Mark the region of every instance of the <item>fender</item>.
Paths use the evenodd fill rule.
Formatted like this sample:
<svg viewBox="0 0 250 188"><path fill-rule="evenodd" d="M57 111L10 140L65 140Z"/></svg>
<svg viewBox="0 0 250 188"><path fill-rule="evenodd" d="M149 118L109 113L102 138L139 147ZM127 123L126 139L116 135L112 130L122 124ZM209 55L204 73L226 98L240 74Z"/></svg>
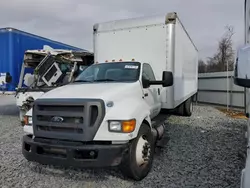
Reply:
<svg viewBox="0 0 250 188"><path fill-rule="evenodd" d="M129 98L124 100L118 102L118 101L114 102L114 106L111 108L107 108L105 117L96 134L94 138L94 140L101 140L122 141L127 141L133 139L137 136L139 129L143 121L146 120L151 128L150 112L150 108L146 102L141 98L142 99L134 98ZM136 119L136 125L135 130L131 133L117 133L109 132L108 127L108 120L129 120L131 119Z"/></svg>

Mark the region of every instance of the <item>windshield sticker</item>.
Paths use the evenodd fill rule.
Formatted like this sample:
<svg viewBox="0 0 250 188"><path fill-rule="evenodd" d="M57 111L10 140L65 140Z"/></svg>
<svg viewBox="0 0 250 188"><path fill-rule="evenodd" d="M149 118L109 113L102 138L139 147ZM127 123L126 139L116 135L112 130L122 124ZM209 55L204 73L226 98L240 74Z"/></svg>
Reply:
<svg viewBox="0 0 250 188"><path fill-rule="evenodd" d="M125 69L138 69L138 66L132 65L125 65Z"/></svg>

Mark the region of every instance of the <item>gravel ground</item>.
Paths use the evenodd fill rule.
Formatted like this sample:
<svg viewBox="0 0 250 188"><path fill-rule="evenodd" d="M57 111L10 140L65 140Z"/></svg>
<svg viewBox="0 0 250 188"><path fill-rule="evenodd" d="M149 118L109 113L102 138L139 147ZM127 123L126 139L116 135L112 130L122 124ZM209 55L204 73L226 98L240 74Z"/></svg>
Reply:
<svg viewBox="0 0 250 188"><path fill-rule="evenodd" d="M13 99L9 103L6 97L0 96L0 187L6 188L9 187L51 187L55 188L60 187L109 188L146 187L187 188L197 187L208 188L212 187L235 188L240 186L240 174L244 164L244 158L242 157L245 151L246 147L244 136L246 125L246 120L235 119L231 119L212 107L197 106L193 107L195 111L191 118L187 118L175 116L170 117L166 134L170 139L166 146L156 155L151 173L142 182L134 182L126 179L115 169L101 169L97 170L85 169L66 169L57 167L42 165L26 161L21 153L21 138L23 134L22 129L18 124L17 111L13 104Z"/></svg>

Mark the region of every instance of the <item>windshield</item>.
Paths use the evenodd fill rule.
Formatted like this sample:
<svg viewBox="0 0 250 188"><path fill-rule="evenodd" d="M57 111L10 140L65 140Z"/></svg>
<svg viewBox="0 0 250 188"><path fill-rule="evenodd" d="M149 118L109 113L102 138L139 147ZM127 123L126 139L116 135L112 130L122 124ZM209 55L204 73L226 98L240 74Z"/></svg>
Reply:
<svg viewBox="0 0 250 188"><path fill-rule="evenodd" d="M124 82L131 81L136 81L139 79L140 69L140 63L136 62L114 62L110 63L104 63L96 64L92 65L87 68L76 78L75 82L91 82L110 81Z"/></svg>

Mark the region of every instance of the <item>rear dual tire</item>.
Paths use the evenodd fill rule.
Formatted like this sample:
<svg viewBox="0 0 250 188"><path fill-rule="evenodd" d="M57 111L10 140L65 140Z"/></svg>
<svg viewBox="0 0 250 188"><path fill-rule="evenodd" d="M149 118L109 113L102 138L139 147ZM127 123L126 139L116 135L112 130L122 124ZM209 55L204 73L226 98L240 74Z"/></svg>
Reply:
<svg viewBox="0 0 250 188"><path fill-rule="evenodd" d="M192 98L189 98L184 104L184 116L188 116L189 118L192 114L193 110Z"/></svg>
<svg viewBox="0 0 250 188"><path fill-rule="evenodd" d="M178 107L177 112L179 115L189 117L192 115L193 110L192 97L191 97L188 99Z"/></svg>
<svg viewBox="0 0 250 188"><path fill-rule="evenodd" d="M143 123L139 130L138 135L134 140L132 140L130 144L128 149L124 155L121 163L119 167L123 175L134 180L139 181L146 177L150 171L152 167L152 164L154 156L154 149L155 147L153 133L152 135L151 129L148 125Z"/></svg>

